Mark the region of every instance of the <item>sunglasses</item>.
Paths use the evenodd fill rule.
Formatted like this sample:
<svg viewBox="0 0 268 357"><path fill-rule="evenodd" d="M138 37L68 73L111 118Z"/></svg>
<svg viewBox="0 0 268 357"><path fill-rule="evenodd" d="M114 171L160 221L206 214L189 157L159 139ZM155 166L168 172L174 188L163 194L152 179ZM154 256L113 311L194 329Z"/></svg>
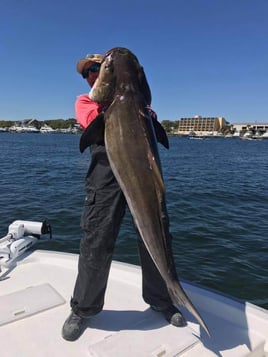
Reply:
<svg viewBox="0 0 268 357"><path fill-rule="evenodd" d="M82 72L82 76L83 78L87 78L90 72L93 73L95 73L99 71L101 66L101 64L97 63L95 64L94 64L87 69Z"/></svg>

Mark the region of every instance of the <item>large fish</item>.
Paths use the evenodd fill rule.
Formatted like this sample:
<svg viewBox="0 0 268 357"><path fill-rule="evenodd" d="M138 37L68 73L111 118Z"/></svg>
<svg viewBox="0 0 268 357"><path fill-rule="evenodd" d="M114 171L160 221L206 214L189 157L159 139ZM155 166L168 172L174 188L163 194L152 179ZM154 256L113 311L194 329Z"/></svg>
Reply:
<svg viewBox="0 0 268 357"><path fill-rule="evenodd" d="M124 194L135 223L147 249L166 284L171 298L174 305L183 305L193 314L209 335L207 326L179 283L172 253L165 198L165 190L157 144L157 140L168 148L168 140L164 131L159 122L151 118L146 106L151 103L151 93L143 70L134 54L125 48L114 48L106 53L97 79L89 94L91 99L107 107L106 111L98 116L82 135L80 142L80 149L82 153L88 145L103 141L103 135L109 161L113 172Z"/></svg>

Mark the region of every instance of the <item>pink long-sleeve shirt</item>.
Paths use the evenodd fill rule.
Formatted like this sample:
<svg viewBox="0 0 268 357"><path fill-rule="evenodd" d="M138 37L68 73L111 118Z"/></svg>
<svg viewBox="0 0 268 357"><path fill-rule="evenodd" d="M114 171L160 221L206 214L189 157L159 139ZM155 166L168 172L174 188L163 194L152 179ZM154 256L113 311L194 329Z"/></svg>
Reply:
<svg viewBox="0 0 268 357"><path fill-rule="evenodd" d="M85 94L78 96L75 103L75 107L76 119L77 121L83 129L87 128L87 127L96 117L102 110L102 106L99 104L95 102L90 99L88 94Z"/></svg>
<svg viewBox="0 0 268 357"><path fill-rule="evenodd" d="M103 109L103 107L99 104L95 102L90 99L88 94L85 94L78 96L75 103L75 107L76 119L77 121L83 129L86 129L87 127L96 117ZM157 120L157 116L155 112L153 111L149 105L147 107L148 111L149 109L150 114L154 120Z"/></svg>

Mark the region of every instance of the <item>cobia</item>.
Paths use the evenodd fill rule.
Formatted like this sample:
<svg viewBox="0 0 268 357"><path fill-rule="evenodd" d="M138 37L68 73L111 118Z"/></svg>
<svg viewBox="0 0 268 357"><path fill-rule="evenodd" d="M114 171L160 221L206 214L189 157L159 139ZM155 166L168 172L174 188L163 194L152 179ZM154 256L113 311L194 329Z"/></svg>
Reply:
<svg viewBox="0 0 268 357"><path fill-rule="evenodd" d="M113 172L123 192L137 228L149 253L166 284L171 298L174 305L183 305L193 314L209 335L208 328L200 315L184 291L178 280L172 252L167 209L166 210L165 190L157 144L157 140L168 148L168 140L164 130L159 122L151 118L146 106L151 103L151 93L143 70L134 54L126 48L114 48L106 53L97 79L89 94L91 99L107 107L105 112L97 117L82 135L80 143L81 153L88 146L103 139L103 135L109 161Z"/></svg>

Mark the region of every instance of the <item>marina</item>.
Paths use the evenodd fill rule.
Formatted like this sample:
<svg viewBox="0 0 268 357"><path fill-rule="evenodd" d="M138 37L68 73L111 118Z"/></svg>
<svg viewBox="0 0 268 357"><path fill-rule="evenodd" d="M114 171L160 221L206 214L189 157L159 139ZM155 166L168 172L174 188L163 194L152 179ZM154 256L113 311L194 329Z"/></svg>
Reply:
<svg viewBox="0 0 268 357"><path fill-rule="evenodd" d="M32 119L30 120L25 120L16 122L15 121L13 125L6 126L1 126L0 128L0 132L3 133L28 134L36 133L47 134L59 133L68 134L80 134L81 130L78 124L73 124L68 127L58 127L53 129L51 126L46 123L41 124L37 121ZM62 123L62 122L66 125L64 121L60 120L59 122ZM2 124L3 125L3 121Z"/></svg>
<svg viewBox="0 0 268 357"><path fill-rule="evenodd" d="M246 132L240 135L240 133L236 132L233 134L224 134L217 132L197 132L191 131L187 134L171 134L175 136L192 139L213 139L224 138L228 139L232 138L253 140L262 140L268 138L268 131L260 134L254 134L251 132ZM0 132L4 133L32 133L51 134L55 133L70 134L81 134L81 130L77 127L70 127L66 129L53 129L49 126L45 124L45 125L38 129L33 126L23 126L15 125L11 127L7 128L4 127L0 128Z"/></svg>
<svg viewBox="0 0 268 357"><path fill-rule="evenodd" d="M262 140L268 138L268 124L234 124L229 126L229 130L225 132L222 130L224 129L223 122L226 126L226 120L223 118L203 118L200 116L192 118L183 118L178 122L179 124L177 129L173 129L170 135L192 139L213 139L224 138L228 139L233 138L252 140ZM45 123L42 126L38 125L38 127L32 124L33 120L28 121L22 121L8 127L0 126L0 132L17 133L34 133L51 134L55 133L72 134L81 134L82 131L78 124L73 124L66 128L53 128L49 125Z"/></svg>

